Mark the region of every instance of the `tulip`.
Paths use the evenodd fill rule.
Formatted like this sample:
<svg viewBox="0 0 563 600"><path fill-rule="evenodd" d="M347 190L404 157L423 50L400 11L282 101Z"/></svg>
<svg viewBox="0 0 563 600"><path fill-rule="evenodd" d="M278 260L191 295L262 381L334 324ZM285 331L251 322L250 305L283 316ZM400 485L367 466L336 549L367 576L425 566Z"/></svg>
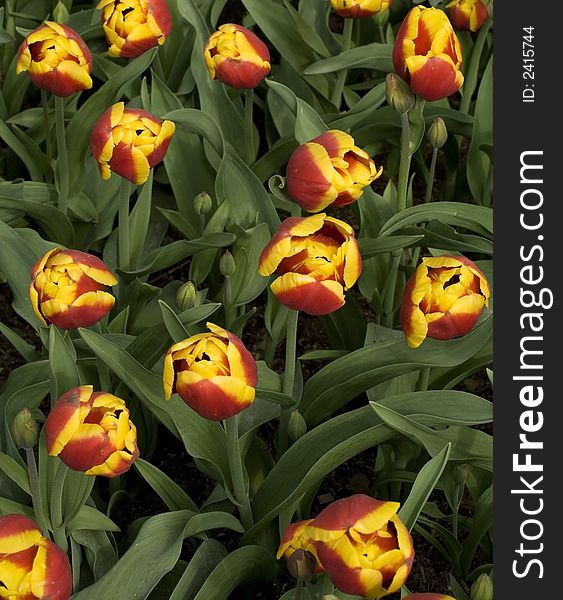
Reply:
<svg viewBox="0 0 563 600"><path fill-rule="evenodd" d="M94 256L80 251L52 248L32 268L29 294L33 309L43 326L52 323L63 330L89 326L99 321L111 310L115 301L114 296L106 291L107 286L114 286L118 281L101 260Z"/></svg>
<svg viewBox="0 0 563 600"><path fill-rule="evenodd" d="M316 542L317 555L322 566L328 573L333 583L340 591L361 596L372 600L376 600L400 590L410 572L414 558L414 550L411 537L408 530L397 515L399 502L379 501L361 493L346 498L335 501L322 511L307 527L307 535Z"/></svg>
<svg viewBox="0 0 563 600"><path fill-rule="evenodd" d="M109 179L112 171L136 185L142 185L148 178L150 169L163 160L175 130L175 124L168 120L163 121L143 110L126 108L123 102L118 102L106 110L98 120L91 134L90 145L93 156L97 160L100 173L104 180Z"/></svg>
<svg viewBox="0 0 563 600"><path fill-rule="evenodd" d="M454 27L459 30L477 32L489 17L488 11L486 6L482 0L451 0L446 6L450 19Z"/></svg>
<svg viewBox="0 0 563 600"><path fill-rule="evenodd" d="M269 73L271 69L270 62L270 56L267 46L251 31L239 25L228 23L220 26L218 30L211 35L204 49L204 59L209 72L212 79L217 79L233 88L250 89L255 88Z"/></svg>
<svg viewBox="0 0 563 600"><path fill-rule="evenodd" d="M91 88L93 84L90 74L92 66L92 57L88 47L77 32L65 25L50 21L45 21L42 25L29 33L20 46L16 66L16 73L27 72L31 80L37 87L60 97L69 96L77 92Z"/></svg>
<svg viewBox="0 0 563 600"><path fill-rule="evenodd" d="M474 327L484 307L489 305L490 289L486 278L473 262L464 257L438 256L424 259L407 283L403 295L400 313L401 325L410 347L417 348L426 337L442 340L446 340L465 335Z"/></svg>
<svg viewBox="0 0 563 600"><path fill-rule="evenodd" d="M432 101L444 98L456 92L463 83L464 78L461 72L462 57L460 43L445 13L439 9L416 6L408 12L397 33L392 54L395 71L410 84L413 91L425 100Z"/></svg>
<svg viewBox="0 0 563 600"><path fill-rule="evenodd" d="M374 162L365 151L356 146L351 135L339 130L330 130L299 146L293 153L288 162L286 172L286 182L289 195L304 209L309 212L320 212L330 205L339 206L351 204L361 196L364 188L381 175L384 167L377 168Z"/></svg>
<svg viewBox="0 0 563 600"><path fill-rule="evenodd" d="M276 557L277 559L286 558L288 569L295 578L301 578L308 579L316 572L322 572L323 570L318 561L315 543L307 536L307 525L311 523L312 519L292 523L288 526L285 531L279 546Z"/></svg>
<svg viewBox="0 0 563 600"><path fill-rule="evenodd" d="M237 336L212 323L206 323L211 333L200 333L173 345L166 353L163 372L163 383L166 400L174 393L178 393L184 402L202 417L216 421L228 418L237 414L252 404L254 400L257 381L257 368L253 357Z"/></svg>
<svg viewBox="0 0 563 600"><path fill-rule="evenodd" d="M30 519L20 514L9 514L0 517L0 598L8 600L69 600L72 590L72 578L70 565L66 553L54 543L44 537L36 523Z"/></svg>
<svg viewBox="0 0 563 600"><path fill-rule="evenodd" d="M344 292L356 282L361 274L362 264L358 246L353 229L343 221L319 213L308 217L290 217L284 220L276 233L262 252L259 261L259 273L265 277L275 272L278 276L271 285L271 289L281 303L295 310L300 310L315 316L326 315L339 309L345 302Z"/></svg>
<svg viewBox="0 0 563 600"><path fill-rule="evenodd" d="M388 9L392 5L392 0L331 0L332 9L339 15L345 18L364 18L381 13Z"/></svg>
<svg viewBox="0 0 563 600"><path fill-rule="evenodd" d="M87 475L100 475L113 478L127 471L139 455L136 439L136 428L129 418L129 410L123 400L107 392L94 392L92 385L83 385L71 389L59 397L47 417L45 425L45 437L48 453L52 456L58 456L71 469L83 472Z"/></svg>
<svg viewBox="0 0 563 600"><path fill-rule="evenodd" d="M172 21L166 0L101 0L96 8L102 10L102 24L109 47L108 52L111 57L135 58L151 48L164 43L172 28Z"/></svg>

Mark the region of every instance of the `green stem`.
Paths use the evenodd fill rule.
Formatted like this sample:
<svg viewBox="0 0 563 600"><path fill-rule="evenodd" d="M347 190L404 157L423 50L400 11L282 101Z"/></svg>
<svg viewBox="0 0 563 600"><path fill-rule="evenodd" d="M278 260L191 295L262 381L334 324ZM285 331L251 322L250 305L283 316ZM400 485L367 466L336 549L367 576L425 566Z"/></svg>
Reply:
<svg viewBox="0 0 563 600"><path fill-rule="evenodd" d="M433 150L427 183L424 202L428 204L431 200L432 194L435 175L436 166L438 153L438 149L434 148Z"/></svg>
<svg viewBox="0 0 563 600"><path fill-rule="evenodd" d="M55 530L61 527L63 523L63 500L62 502L65 479L69 468L61 461L60 461L56 471L51 491L50 508L52 528Z"/></svg>
<svg viewBox="0 0 563 600"><path fill-rule="evenodd" d="M44 122L46 145L46 158L49 165L51 165L52 157L52 142L50 132L50 118L49 111L47 94L45 90L41 88L41 97L43 110Z"/></svg>
<svg viewBox="0 0 563 600"><path fill-rule="evenodd" d="M294 598L294 600L301 600L304 583L303 578L298 578L297 580Z"/></svg>
<svg viewBox="0 0 563 600"><path fill-rule="evenodd" d="M58 208L66 215L68 208L69 186L68 154L66 142L65 125L65 115L64 98L55 95L56 134L57 142L57 159L59 179L59 185Z"/></svg>
<svg viewBox="0 0 563 600"><path fill-rule="evenodd" d="M283 393L289 396L293 396L293 391L295 378L296 358L297 328L298 325L299 311L290 310L288 314L286 328L285 368L283 378L282 389ZM288 431L289 421L293 408L281 407L280 422L278 436L277 453L278 457L282 455L288 447L289 440Z"/></svg>
<svg viewBox="0 0 563 600"><path fill-rule="evenodd" d="M123 270L129 270L130 264L130 245L129 214L130 186L129 181L122 177L120 191L119 214L118 243L118 247L119 267Z"/></svg>
<svg viewBox="0 0 563 600"><path fill-rule="evenodd" d="M243 526L247 531L253 524L253 518L248 491L245 485L243 463L240 448L238 414L225 420L224 423L227 439L229 464L232 478L235 498L239 504L239 512Z"/></svg>
<svg viewBox="0 0 563 600"><path fill-rule="evenodd" d="M336 82L332 96L332 103L338 108L340 108L342 95L344 88L348 70L344 69L338 73ZM352 36L355 19L349 18L344 18L344 25L342 39L341 53L348 51L351 47Z"/></svg>
<svg viewBox="0 0 563 600"><path fill-rule="evenodd" d="M112 391L111 382L111 377L109 368L106 363L97 356L96 357L96 363L99 377L100 387L101 391L110 392ZM104 331L102 330L101 321L92 326L92 330L103 336ZM107 334L107 328L105 328L106 332Z"/></svg>
<svg viewBox="0 0 563 600"><path fill-rule="evenodd" d="M430 372L430 367L425 367L420 369L418 379L416 385L416 391L427 391L428 387Z"/></svg>
<svg viewBox="0 0 563 600"><path fill-rule="evenodd" d="M253 110L254 98L254 90L252 89L245 90L244 113L244 122L245 150L247 158L247 163L250 167L254 163L255 157L253 140L254 140Z"/></svg>
<svg viewBox="0 0 563 600"><path fill-rule="evenodd" d="M395 292L397 277L402 255L401 250L396 250L391 252L389 268L388 269L387 284L385 289L385 293L383 301L384 325L389 328L392 328L394 323L394 306Z"/></svg>
<svg viewBox="0 0 563 600"><path fill-rule="evenodd" d="M235 318L236 311L233 305L232 296L232 286L231 277L225 275L225 283L224 281L225 289L225 297L224 301L225 317L225 327L228 331Z"/></svg>
<svg viewBox="0 0 563 600"><path fill-rule="evenodd" d="M40 490L38 472L34 452L32 448L26 448L25 451L32 498L32 503L36 519L44 537L50 539L49 531L45 516L43 501Z"/></svg>
<svg viewBox="0 0 563 600"><path fill-rule="evenodd" d="M410 125L408 117L408 113L402 113L401 117L400 158L399 174L397 192L397 207L398 213L407 207L407 199L408 183L411 159L410 150Z"/></svg>

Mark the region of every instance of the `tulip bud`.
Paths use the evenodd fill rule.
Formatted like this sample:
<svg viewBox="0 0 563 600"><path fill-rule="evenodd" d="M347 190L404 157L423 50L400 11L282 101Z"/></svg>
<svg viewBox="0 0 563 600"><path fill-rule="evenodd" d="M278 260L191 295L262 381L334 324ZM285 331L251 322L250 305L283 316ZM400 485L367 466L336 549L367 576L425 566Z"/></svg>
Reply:
<svg viewBox="0 0 563 600"><path fill-rule="evenodd" d="M322 598L322 600L339 600L338 597L332 594L327 594L329 595L324 595Z"/></svg>
<svg viewBox="0 0 563 600"><path fill-rule="evenodd" d="M34 447L38 441L39 433L37 424L31 412L28 408L24 408L19 411L14 419L12 429L12 436L16 447L24 449L29 449Z"/></svg>
<svg viewBox="0 0 563 600"><path fill-rule="evenodd" d="M197 297L197 291L195 286L192 281L188 281L181 286L178 290L176 295L176 299L178 307L181 311L186 310L195 306L196 301Z"/></svg>
<svg viewBox="0 0 563 600"><path fill-rule="evenodd" d="M393 73L389 73L386 77L386 96L388 104L394 108L399 114L405 114L415 105L415 98L409 85L397 75Z"/></svg>
<svg viewBox="0 0 563 600"><path fill-rule="evenodd" d="M287 560L287 567L291 575L296 579L310 579L315 572L317 566L317 562L314 555L312 553L302 549L296 549Z"/></svg>
<svg viewBox="0 0 563 600"><path fill-rule="evenodd" d="M288 435L292 441L296 441L305 434L307 430L307 426L305 421L302 415L296 410L291 413L288 425Z"/></svg>
<svg viewBox="0 0 563 600"><path fill-rule="evenodd" d="M431 145L434 149L438 149L442 147L447 141L448 135L447 129L444 121L441 117L437 117L430 126L428 130L428 139Z"/></svg>
<svg viewBox="0 0 563 600"><path fill-rule="evenodd" d="M66 23L69 19L69 12L63 1L59 0L53 11L53 17L56 22L61 23Z"/></svg>
<svg viewBox="0 0 563 600"><path fill-rule="evenodd" d="M225 277L231 277L234 273L236 269L236 265L233 256L227 249L222 256L219 263L219 269L221 274Z"/></svg>
<svg viewBox="0 0 563 600"><path fill-rule="evenodd" d="M455 465L453 469L453 473L452 473L454 481L459 485L465 485L466 481L467 481L470 469L469 465L464 463L460 463Z"/></svg>
<svg viewBox="0 0 563 600"><path fill-rule="evenodd" d="M471 600L493 600L493 585L492 580L488 574L484 573L479 576L471 586L470 595Z"/></svg>
<svg viewBox="0 0 563 600"><path fill-rule="evenodd" d="M212 207L212 201L210 196L204 191L197 195L194 199L194 209L196 213L200 216L206 215L211 211Z"/></svg>

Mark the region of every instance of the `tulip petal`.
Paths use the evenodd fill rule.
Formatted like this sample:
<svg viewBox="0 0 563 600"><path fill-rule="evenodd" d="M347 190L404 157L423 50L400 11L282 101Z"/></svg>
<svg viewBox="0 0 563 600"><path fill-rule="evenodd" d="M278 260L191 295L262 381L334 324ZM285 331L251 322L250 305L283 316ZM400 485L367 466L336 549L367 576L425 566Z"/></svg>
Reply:
<svg viewBox="0 0 563 600"><path fill-rule="evenodd" d="M411 80L411 86L414 92L423 98L428 101L438 100L454 93L460 88L463 83L463 75L453 64L449 58L445 56L439 57L430 57L414 56L406 59L406 64Z"/></svg>
<svg viewBox="0 0 563 600"><path fill-rule="evenodd" d="M318 281L307 275L296 273L287 273L275 279L271 286L272 292L277 296L281 303L294 310L299 310L314 316L321 316L332 313L342 307L345 303L343 286L335 280Z"/></svg>
<svg viewBox="0 0 563 600"><path fill-rule="evenodd" d="M36 523L27 517L17 514L0 516L0 555L17 553L28 549L38 543L42 536L39 528Z"/></svg>
<svg viewBox="0 0 563 600"><path fill-rule="evenodd" d="M43 539L38 545L37 553L31 574L31 590L35 597L52 600L68 600L72 591L72 581L70 565L68 558L65 552L55 544L49 540Z"/></svg>
<svg viewBox="0 0 563 600"><path fill-rule="evenodd" d="M182 371L177 374L176 383L176 390L185 403L201 416L211 420L220 420L225 419L238 413L253 402L255 394L255 390L240 379L234 377L222 376L205 379L195 373L188 371Z"/></svg>

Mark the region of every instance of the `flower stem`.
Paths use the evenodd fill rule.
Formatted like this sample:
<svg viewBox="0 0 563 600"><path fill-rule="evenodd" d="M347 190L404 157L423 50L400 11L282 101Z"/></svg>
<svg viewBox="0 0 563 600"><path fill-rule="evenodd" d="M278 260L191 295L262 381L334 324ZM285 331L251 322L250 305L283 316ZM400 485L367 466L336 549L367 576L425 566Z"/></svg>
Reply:
<svg viewBox="0 0 563 600"><path fill-rule="evenodd" d="M289 396L293 396L293 390L295 378L296 356L297 331L299 311L294 310L290 310L287 319L286 331L285 366L283 378L282 389L283 393ZM293 408L281 407L280 422L278 436L277 453L278 457L284 453L288 446L289 439L288 434L289 421Z"/></svg>
<svg viewBox="0 0 563 600"><path fill-rule="evenodd" d="M431 200L433 188L437 159L438 152L438 148L434 148L433 150L429 172L428 177L426 189L424 202L428 204Z"/></svg>
<svg viewBox="0 0 563 600"><path fill-rule="evenodd" d="M295 591L294 600L301 600L304 581L303 583L303 578L298 578L297 581Z"/></svg>
<svg viewBox="0 0 563 600"><path fill-rule="evenodd" d="M128 270L130 266L130 242L129 219L129 210L130 188L129 181L122 177L120 191L119 214L118 243L118 247L119 267L123 270Z"/></svg>
<svg viewBox="0 0 563 600"><path fill-rule="evenodd" d="M394 250L391 254L386 288L383 303L384 321L384 325L389 328L392 328L394 323L394 307L395 291L398 272L402 256L402 252L399 250Z"/></svg>
<svg viewBox="0 0 563 600"><path fill-rule="evenodd" d="M225 294L224 304L225 314L225 327L228 331L235 318L236 311L233 305L232 296L232 284L230 276L225 276L224 286Z"/></svg>
<svg viewBox="0 0 563 600"><path fill-rule="evenodd" d="M68 208L69 186L68 155L65 131L65 117L64 98L55 95L56 134L57 142L57 157L59 180L58 209L66 215Z"/></svg>
<svg viewBox="0 0 563 600"><path fill-rule="evenodd" d="M245 148L248 166L251 166L254 162L255 158L254 149L254 144L253 142L254 138L253 134L254 130L253 119L254 91L252 88L245 90L244 113L244 124Z"/></svg>
<svg viewBox="0 0 563 600"><path fill-rule="evenodd" d="M239 504L239 512L243 526L247 531L253 524L253 518L248 491L245 484L243 463L240 448L238 414L224 420L224 424L227 438L229 464L232 478L235 498Z"/></svg>
<svg viewBox="0 0 563 600"><path fill-rule="evenodd" d="M342 69L338 74L332 97L332 103L339 109L341 104L341 99L343 92L347 75L347 69ZM341 53L349 50L351 47L353 28L355 19L345 17L342 38Z"/></svg>
<svg viewBox="0 0 563 600"><path fill-rule="evenodd" d="M401 118L400 158L400 160L397 194L397 207L398 213L407 207L407 199L408 183L411 159L410 150L410 125L408 117L408 113L402 113Z"/></svg>
<svg viewBox="0 0 563 600"><path fill-rule="evenodd" d="M26 448L25 451L32 498L33 507L36 519L44 537L50 539L49 531L45 517L44 507L39 485L39 479L34 452L32 448Z"/></svg>
<svg viewBox="0 0 563 600"><path fill-rule="evenodd" d="M416 391L427 391L428 387L430 372L430 367L424 367L419 370L419 374L418 379L416 385Z"/></svg>
<svg viewBox="0 0 563 600"><path fill-rule="evenodd" d="M52 142L50 132L50 119L48 101L47 94L45 90L41 88L41 96L43 112L44 120L44 124L46 144L46 158L49 165L51 165L52 155Z"/></svg>

